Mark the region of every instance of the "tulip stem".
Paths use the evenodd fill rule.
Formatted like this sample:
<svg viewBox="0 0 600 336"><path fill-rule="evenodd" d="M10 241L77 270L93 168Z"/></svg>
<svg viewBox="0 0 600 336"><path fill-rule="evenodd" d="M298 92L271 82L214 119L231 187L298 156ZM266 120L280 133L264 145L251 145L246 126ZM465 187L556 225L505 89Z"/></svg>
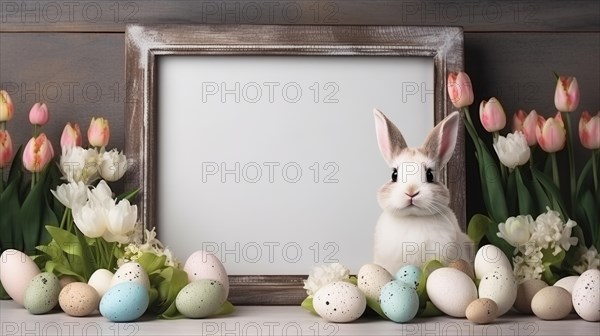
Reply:
<svg viewBox="0 0 600 336"><path fill-rule="evenodd" d="M552 174L554 183L560 191L560 184L556 154L554 151L553 153L549 153L550 158L552 167ZM552 198L553 204L554 209L558 211L559 207L557 199L553 196Z"/></svg>
<svg viewBox="0 0 600 336"><path fill-rule="evenodd" d="M4 190L4 168L0 168L0 194L2 194Z"/></svg>
<svg viewBox="0 0 600 336"><path fill-rule="evenodd" d="M597 166L598 156L597 158L598 153L600 150L596 149L597 150L592 151L592 168L593 176L594 188L596 195L598 192L598 171Z"/></svg>
<svg viewBox="0 0 600 336"><path fill-rule="evenodd" d="M37 181L36 180L37 173L33 172L32 174L31 181L31 190L32 192L34 188Z"/></svg>
<svg viewBox="0 0 600 336"><path fill-rule="evenodd" d="M567 143L568 156L569 158L569 165L570 187L570 196L571 196L570 200L571 210L573 210L575 205L576 191L575 163L574 158L573 144L571 122L571 113L560 112L566 121ZM575 211L571 211L572 214Z"/></svg>
<svg viewBox="0 0 600 336"><path fill-rule="evenodd" d="M503 183L505 183L507 178L507 173L506 169L507 167L502 164L500 164L500 167L501 175ZM499 132L495 131L494 133L493 131L493 142L495 145L499 137Z"/></svg>

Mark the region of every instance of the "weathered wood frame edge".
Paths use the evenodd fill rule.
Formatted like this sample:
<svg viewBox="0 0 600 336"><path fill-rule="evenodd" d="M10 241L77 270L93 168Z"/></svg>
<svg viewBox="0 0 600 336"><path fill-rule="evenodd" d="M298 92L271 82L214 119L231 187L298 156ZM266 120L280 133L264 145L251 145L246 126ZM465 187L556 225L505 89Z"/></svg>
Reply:
<svg viewBox="0 0 600 336"><path fill-rule="evenodd" d="M399 26L313 26L285 25L127 25L125 37L127 98L126 105L126 152L133 165L127 183L127 187L142 188L138 203L141 221L149 228L156 227L157 210L156 185L157 149L154 140L157 136L157 120L156 96L158 84L156 68L156 57L174 55L273 55L418 56L434 58L434 99L435 123L439 122L454 109L447 95L446 80L448 71L463 71L463 30L459 27ZM278 305L299 304L306 296L302 281L307 276L295 275L271 275L249 276L230 276L230 301L235 304ZM456 150L443 176L451 193L450 207L456 212L459 224L464 230L466 226L466 205L464 128L460 127Z"/></svg>

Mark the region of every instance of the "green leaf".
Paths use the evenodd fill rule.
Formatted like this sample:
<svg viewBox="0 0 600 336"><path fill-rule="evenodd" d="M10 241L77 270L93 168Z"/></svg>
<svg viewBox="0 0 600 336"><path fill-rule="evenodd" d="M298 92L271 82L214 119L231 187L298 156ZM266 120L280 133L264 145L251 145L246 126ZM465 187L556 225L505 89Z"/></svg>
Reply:
<svg viewBox="0 0 600 336"><path fill-rule="evenodd" d="M98 268L94 257L89 245L88 244L85 235L75 226L76 237L78 241L81 253L80 258L81 256L81 263L80 268L84 277L87 281L95 270Z"/></svg>
<svg viewBox="0 0 600 336"><path fill-rule="evenodd" d="M22 205L18 220L18 225L20 225L22 229L24 248L25 251L33 251L36 246L40 245L40 236L43 225L43 215L46 191L45 181L47 174L48 168L39 174L39 181L27 196Z"/></svg>
<svg viewBox="0 0 600 336"><path fill-rule="evenodd" d="M45 227L46 226L53 226L58 227L59 223L56 215L53 210L49 206L47 198L44 198L43 203L44 203L42 208L43 212L42 221L42 225L40 228L40 232L39 236L40 236L39 244L47 244L51 239L49 234Z"/></svg>
<svg viewBox="0 0 600 336"><path fill-rule="evenodd" d="M599 202L595 200L590 190L588 190L579 197L578 206L581 210L585 217L577 223L583 229L584 237L589 238L585 240L586 246L589 246L598 239L598 228L600 221L600 217L599 212L600 206Z"/></svg>
<svg viewBox="0 0 600 336"><path fill-rule="evenodd" d="M53 261L48 261L45 268L48 272L52 272L59 277L63 275L69 275L75 277L78 281L82 282L86 282L85 278L81 275L76 272L75 272L68 267L62 264L58 264Z"/></svg>
<svg viewBox="0 0 600 336"><path fill-rule="evenodd" d="M521 174L519 166L515 169L516 175L516 182L518 199L519 209L519 215L529 215L534 213L534 203L529 191L526 186Z"/></svg>
<svg viewBox="0 0 600 336"><path fill-rule="evenodd" d="M585 187L588 187L592 185L592 176L591 178L590 174L592 171L594 156L593 154L588 161L584 166L579 175L577 182L576 193L577 197L579 197L583 192Z"/></svg>
<svg viewBox="0 0 600 336"><path fill-rule="evenodd" d="M22 179L23 173L22 174L23 168L22 157L23 149L24 149L22 145L20 145L12 161L8 177L8 183L11 183L15 181L15 180L19 180L19 184Z"/></svg>
<svg viewBox="0 0 600 336"><path fill-rule="evenodd" d="M560 265L565 257L566 253L565 251L561 249L561 250L558 254L554 255L553 253L553 249L545 249L541 252L543 253L542 262L544 265L553 266L560 266Z"/></svg>
<svg viewBox="0 0 600 336"><path fill-rule="evenodd" d="M379 302L370 298L366 298L367 304L368 307L377 313L377 314L385 319L389 319L388 318L384 313L381 307Z"/></svg>
<svg viewBox="0 0 600 336"><path fill-rule="evenodd" d="M419 298L420 308L424 308L426 303L429 299L426 291L426 287L427 279L432 272L439 268L443 268L443 264L438 260L434 259L430 259L421 267L422 271L416 291Z"/></svg>
<svg viewBox="0 0 600 336"><path fill-rule="evenodd" d="M65 230L55 226L46 226L46 230L48 231L50 235L56 242L61 249L61 250L70 255L74 255L76 256L83 257L82 248L81 244L78 238L73 234Z"/></svg>
<svg viewBox="0 0 600 336"><path fill-rule="evenodd" d="M532 181L534 191L536 200L537 200L538 206L539 211L545 211L546 207L550 207L552 206L551 202L543 188L539 182L536 178L533 178ZM538 213L532 213L531 215L535 217L536 216L541 212L536 212Z"/></svg>
<svg viewBox="0 0 600 336"><path fill-rule="evenodd" d="M173 302L163 313L159 315L162 318L169 320L173 320L178 319L186 317L184 316L178 312L175 302Z"/></svg>
<svg viewBox="0 0 600 336"><path fill-rule="evenodd" d="M235 311L235 307L228 301L225 301L221 307L219 309L214 315L215 316L221 316L230 314L234 312Z"/></svg>
<svg viewBox="0 0 600 336"><path fill-rule="evenodd" d="M318 315L314 308L313 303L313 297L312 295L308 295L303 301L302 300L301 307L310 312L316 315Z"/></svg>
<svg viewBox="0 0 600 336"><path fill-rule="evenodd" d="M141 257L136 260L144 269L148 274L154 273L156 271L165 267L166 257L164 255L159 257L152 253L143 253Z"/></svg>
<svg viewBox="0 0 600 336"><path fill-rule="evenodd" d="M508 212L509 215L515 215L517 212L517 197L514 196L518 194L517 193L517 192L516 169L509 173L507 180L506 197Z"/></svg>
<svg viewBox="0 0 600 336"><path fill-rule="evenodd" d="M0 207L2 210L2 216L0 216L0 232L2 233L0 236L0 241L2 249L13 248L19 250L23 250L23 246L21 226L17 224L21 206L18 197L18 190L19 180L17 178L8 184L6 188L0 196Z"/></svg>
<svg viewBox="0 0 600 336"><path fill-rule="evenodd" d="M556 277L552 272L549 263L544 263L543 266L544 269L543 274L544 281L551 286L557 281Z"/></svg>
<svg viewBox="0 0 600 336"><path fill-rule="evenodd" d="M425 305L425 308L420 312L418 316L423 317L428 317L441 316L446 315L438 309L431 301L427 301Z"/></svg>
<svg viewBox="0 0 600 336"><path fill-rule="evenodd" d="M569 218L566 208L561 196L561 192L550 178L535 168L531 167L532 176L539 182L546 192L552 198L558 202L559 209L551 209L557 211L561 214L563 219ZM541 212L545 212L545 209L540 209Z"/></svg>
<svg viewBox="0 0 600 336"><path fill-rule="evenodd" d="M488 239L490 243L501 249L508 259L512 264L512 258L514 247L504 240L497 235L499 231L498 225L490 225L486 234L486 238Z"/></svg>
<svg viewBox="0 0 600 336"><path fill-rule="evenodd" d="M141 188L137 188L137 189L118 195L116 198L117 204L120 200L125 199L126 199L131 202L137 196L141 190Z"/></svg>
<svg viewBox="0 0 600 336"><path fill-rule="evenodd" d="M467 229L467 233L469 237L475 244L477 246L485 234L488 230L488 227L494 224L490 218L484 215L480 214L475 214L469 222Z"/></svg>
<svg viewBox="0 0 600 336"><path fill-rule="evenodd" d="M10 300L11 298L5 290L1 282L0 283L0 300Z"/></svg>

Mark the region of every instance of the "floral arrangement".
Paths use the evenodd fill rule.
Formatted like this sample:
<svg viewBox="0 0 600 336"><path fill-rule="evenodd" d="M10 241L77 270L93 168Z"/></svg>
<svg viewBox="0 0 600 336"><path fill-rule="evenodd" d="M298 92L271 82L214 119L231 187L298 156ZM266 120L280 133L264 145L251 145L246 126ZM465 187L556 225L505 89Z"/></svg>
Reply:
<svg viewBox="0 0 600 336"><path fill-rule="evenodd" d="M77 283L81 292L92 287L99 293L95 308L112 321L133 320L140 316L130 316L119 310L121 305L103 304L104 299L118 294L110 294L110 289L123 281L140 284L141 288L128 288L139 293L140 300L134 310L151 313L162 318L197 317L230 313L234 309L227 299L228 280L224 269L216 257L203 255L203 262L196 262L184 269L173 253L158 240L154 229L148 230L138 219L138 209L132 202L140 189L115 196L109 184L120 180L129 168L126 156L117 149L106 150L110 137L109 121L103 118L92 118L87 134L89 148L82 147L82 137L79 125L67 123L60 138L61 154L57 161L50 140L39 129L50 120L46 104L35 104L28 115L34 127L34 135L23 150L19 149L13 161L13 145L5 124L14 116L14 107L9 95L4 91L0 91L0 204L2 208L1 227L8 235L2 235L3 260L0 266L15 270L21 266L29 278L22 281L5 276L6 272L0 274L7 291L2 290L2 298L8 298L7 292L33 314L47 312L33 303L35 297L45 297L36 293L36 277L43 277L44 293L52 292L50 283L61 281L61 297L70 282ZM207 279L212 279L210 290L203 289L215 298L208 309L198 312L177 304L177 297L188 284L197 287L206 286ZM17 255L16 251L24 251L33 257L22 256L32 263L11 261L11 255ZM6 183L2 170L11 165ZM221 270L219 274L209 274L208 267ZM83 316L67 310L60 301L61 306L68 315ZM204 277L191 279L190 270ZM17 282L27 283L31 281L27 290ZM31 174L31 179L26 179L23 169ZM58 292L48 302L60 298ZM210 297L196 296L208 302ZM196 280L205 281L198 286ZM218 282L221 287L213 290Z"/></svg>
<svg viewBox="0 0 600 336"><path fill-rule="evenodd" d="M473 102L472 84L467 73L461 72L448 74L448 94L454 106L463 110L466 128L475 146L484 203L488 213L474 215L467 226L470 238L481 245L489 242L499 247L512 261L515 275L520 282L530 279L542 279L551 285L564 276L584 273L587 269L598 269L600 265L598 251L600 247L599 214L597 208L600 203L600 190L598 186L598 169L600 157L600 112L592 117L586 110L582 113L578 129L580 143L583 148L592 151L587 164L578 166L574 156L576 134L571 125L571 113L577 109L580 97L578 84L575 77L556 75L555 105L558 111L553 117L545 118L533 110L528 113L520 110L513 115L512 132L504 136L499 134L506 126L506 115L502 106L496 98L481 102L479 111L480 121L485 131L492 134L495 157L477 132L468 109ZM559 167L557 156L566 148L568 161L567 167Z"/></svg>

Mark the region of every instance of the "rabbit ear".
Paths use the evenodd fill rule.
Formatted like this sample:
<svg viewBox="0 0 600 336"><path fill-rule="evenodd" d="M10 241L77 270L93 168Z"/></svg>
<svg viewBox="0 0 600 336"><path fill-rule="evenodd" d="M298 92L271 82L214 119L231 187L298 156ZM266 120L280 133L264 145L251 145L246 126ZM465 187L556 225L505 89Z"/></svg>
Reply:
<svg viewBox="0 0 600 336"><path fill-rule="evenodd" d="M456 143L460 118L459 113L455 111L439 123L430 133L424 143L423 148L428 156L438 161L439 167L444 167L450 159L454 151Z"/></svg>
<svg viewBox="0 0 600 336"><path fill-rule="evenodd" d="M407 147L406 143L401 133L398 129L383 113L376 109L373 110L374 115L377 139L380 151L383 157L390 167L395 167L394 158L399 154L401 150Z"/></svg>

